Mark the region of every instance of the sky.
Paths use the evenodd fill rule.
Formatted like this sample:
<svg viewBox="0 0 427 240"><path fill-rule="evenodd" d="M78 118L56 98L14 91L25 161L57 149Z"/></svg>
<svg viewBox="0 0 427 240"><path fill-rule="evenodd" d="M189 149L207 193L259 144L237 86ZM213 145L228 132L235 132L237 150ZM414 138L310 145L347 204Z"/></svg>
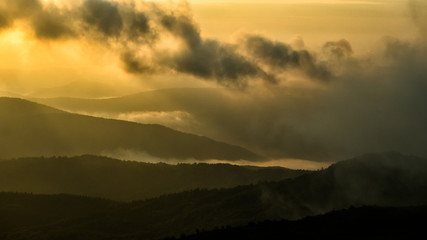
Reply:
<svg viewBox="0 0 427 240"><path fill-rule="evenodd" d="M204 126L200 133L243 146L274 158L288 158L330 161L372 151L394 150L426 156L427 129L425 125L427 118L427 74L425 68L427 57L427 2L419 0L405 0L385 1L377 0L357 1L345 0L279 1L225 1L203 0L184 1L82 0L75 1L59 0L0 0L0 94L32 97L54 96L103 97L119 96L146 90L189 87L198 88L216 88L233 97L229 106L197 116ZM87 89L80 94L67 90L71 86Z"/></svg>
<svg viewBox="0 0 427 240"><path fill-rule="evenodd" d="M258 35L271 41L277 41L302 47L318 55L326 42L344 39L350 42L354 55L369 55L384 36L395 36L405 40L415 39L417 30L411 19L407 1L351 1L347 0L335 1L255 1L215 1L211 0L175 1L86 1L48 0L20 0L11 2L2 0L0 34L0 50L2 57L0 61L0 90L23 94L36 94L40 89L61 87L72 82L94 82L106 85L104 92L98 92L95 96L119 95L138 90L174 87L215 87L213 83L201 81L197 78L212 78L211 73L198 73L182 66L176 66L177 61L185 59L158 59L156 65L170 64L166 70L173 70L163 75L165 69L151 69L143 74L134 74L143 69L129 69L122 60L137 48L145 57L144 61L150 61L151 54L170 53L182 45L178 30L168 29L160 22L161 14L169 14L182 19L186 18L203 41L213 40L223 44L239 44L245 34ZM103 7L117 8L118 16L140 13L145 18L148 34L138 36L139 40L153 41L149 38L156 38L156 52L139 50L154 43L142 43L128 37L115 36L114 27L102 29L102 24L115 24L107 21L108 17L99 14ZM123 28L141 19L124 19L120 19ZM120 91L111 91L111 84L115 87L120 86ZM91 22L89 14L98 19ZM172 73L178 73L173 76L174 80L169 79ZM153 8L162 9L163 13L159 12Z"/></svg>

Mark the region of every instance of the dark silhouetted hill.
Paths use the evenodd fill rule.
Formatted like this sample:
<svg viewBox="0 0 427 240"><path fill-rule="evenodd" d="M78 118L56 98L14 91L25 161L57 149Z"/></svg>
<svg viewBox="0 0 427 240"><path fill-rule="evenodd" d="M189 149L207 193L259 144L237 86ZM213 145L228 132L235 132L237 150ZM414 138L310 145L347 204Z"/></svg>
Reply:
<svg viewBox="0 0 427 240"><path fill-rule="evenodd" d="M385 206L402 206L427 204L427 159L393 152L375 153L363 155L349 160L339 162L324 170L301 176L293 180L288 180L264 185L263 191L265 203L269 204L278 217L290 219L296 219L306 216L321 214L337 209L343 209L352 206L374 205Z"/></svg>
<svg viewBox="0 0 427 240"><path fill-rule="evenodd" d="M187 164L169 165L161 163L157 164L121 161L103 157L86 155L78 157L32 158L17 159L0 161L0 191L9 192L29 192L43 194L56 194L63 193L107 198L117 200L129 201L155 197L162 195L200 188L216 188L233 187L239 185L255 184L260 181L276 181L295 177L307 172L280 168L264 168L237 166L225 164Z"/></svg>
<svg viewBox="0 0 427 240"><path fill-rule="evenodd" d="M125 150L131 150L137 152L144 152L157 157L184 159L188 158L203 159L218 159L235 160L239 159L254 160L261 160L261 157L241 147L215 141L208 138L180 132L159 125L141 124L123 121L99 118L69 113L21 99L11 98L0 98L0 158L36 156L98 154L106 151Z"/></svg>
<svg viewBox="0 0 427 240"><path fill-rule="evenodd" d="M297 220L310 216L321 215L329 212L368 205L398 207L425 205L427 201L427 159L395 153L377 153L366 155L338 163L324 170L306 174L295 178L277 182L263 183L226 189L202 190L194 190L131 203L122 203L104 208L102 204L99 210L92 209L95 213L83 216L77 209L70 215L45 224L40 224L35 221L31 224L32 219L28 212L36 216L45 214L49 216L54 215L59 205L49 204L55 197L44 196L44 202L32 206L33 197L39 200L39 196L0 194L0 219L8 219L8 215L17 216L8 220L8 228L3 227L1 239L8 239L156 239L196 233L196 230L209 230L226 226L235 227L268 220ZM379 210L378 215L373 211L373 220L378 216L392 216ZM339 223L340 214L327 217ZM27 224L23 227L20 219L29 219ZM337 231L334 225L330 225L331 231ZM348 215L358 217L357 211ZM343 214L342 222L344 223L347 214ZM363 210L360 215L363 220ZM24 199L19 201L13 198Z"/></svg>
<svg viewBox="0 0 427 240"><path fill-rule="evenodd" d="M183 240L208 240L227 239L266 240L299 239L359 239L363 238L372 239L416 239L425 234L423 224L427 216L427 206L409 207L366 207L354 208L331 212L324 215L315 216L296 221L283 220L281 221L269 221L258 223L252 223L245 226L237 227L225 227L219 228L213 231L202 232L189 236L182 236L179 238L168 238L168 240L178 239Z"/></svg>

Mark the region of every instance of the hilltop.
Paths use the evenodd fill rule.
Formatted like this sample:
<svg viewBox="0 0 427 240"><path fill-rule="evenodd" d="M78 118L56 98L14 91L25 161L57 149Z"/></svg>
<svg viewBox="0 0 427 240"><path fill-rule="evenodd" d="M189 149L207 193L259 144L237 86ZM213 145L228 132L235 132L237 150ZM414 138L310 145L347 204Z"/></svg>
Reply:
<svg viewBox="0 0 427 240"><path fill-rule="evenodd" d="M140 124L131 122L93 117L70 113L21 99L11 98L0 98L0 131L3 135L0 139L0 158L65 155L99 154L106 151L127 150L146 153L150 155L163 158L192 159L213 159L236 160L240 159L251 160L262 160L260 156L241 147L220 142L201 136L181 132L156 124Z"/></svg>
<svg viewBox="0 0 427 240"><path fill-rule="evenodd" d="M252 222L260 222L268 220L298 220L310 216L321 215L333 211L366 206L392 207L423 206L427 201L427 159L395 153L375 153L347 160L336 164L327 169L306 174L294 178L276 182L267 182L225 189L199 190L188 191L130 203L109 202L93 199L85 203L84 198L61 196L44 196L0 193L0 219L7 219L7 224L0 224L5 239L62 239L66 238L103 239L107 237L115 239L155 239L196 233L197 229L209 230L225 226L243 226ZM38 221L43 215L47 220L43 224ZM100 201L99 207L92 207L94 201ZM89 206L94 208L89 213L84 212ZM74 206L73 211L67 211L69 205ZM380 211L379 215L385 217L389 215ZM352 168L355 174L347 174ZM58 202L57 197L65 199Z"/></svg>
<svg viewBox="0 0 427 240"><path fill-rule="evenodd" d="M98 156L85 155L76 157L26 158L0 161L0 191L9 192L28 192L42 194L57 194L62 193L106 198L115 200L128 201L157 197L161 195L175 193L199 188L206 189L232 187L240 185L256 184L261 181L277 181L298 176L308 172L281 168L264 168L240 166L225 164L185 164L171 165L163 163L158 164L124 161Z"/></svg>

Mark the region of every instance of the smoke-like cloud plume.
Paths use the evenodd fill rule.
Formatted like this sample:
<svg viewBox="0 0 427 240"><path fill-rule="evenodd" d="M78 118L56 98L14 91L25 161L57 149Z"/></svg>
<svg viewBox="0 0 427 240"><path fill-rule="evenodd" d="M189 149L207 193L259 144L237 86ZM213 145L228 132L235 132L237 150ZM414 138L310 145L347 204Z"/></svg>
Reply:
<svg viewBox="0 0 427 240"><path fill-rule="evenodd" d="M85 23L94 28L99 32L108 37L119 37L122 31L123 27L123 21L118 8L118 4L113 2L97 0L85 0L81 8L82 14L82 18Z"/></svg>
<svg viewBox="0 0 427 240"><path fill-rule="evenodd" d="M274 42L261 36L248 35L235 44L224 43L216 40L202 38L199 28L193 19L189 7L182 3L166 5L161 3L129 1L121 2L106 0L85 0L72 3L66 6L58 6L52 3L45 3L38 0L20 0L14 1L0 0L0 28L4 29L13 27L18 22L25 22L32 30L35 37L41 41L52 41L72 38L90 41L96 44L104 44L113 48L121 58L124 70L134 74L142 74L172 71L193 75L208 80L215 80L222 85L241 89L246 87L250 81L260 80L275 84L284 78L279 75L288 70L297 70L305 74L308 78L326 80L330 78L331 74L325 66L317 62L313 54L305 50L295 50L287 44L279 42ZM162 46L162 41L172 39L178 47L174 49ZM241 45L246 46L242 50Z"/></svg>
<svg viewBox="0 0 427 240"><path fill-rule="evenodd" d="M13 27L14 22L25 20L34 32L35 36L40 39L57 39L73 35L73 31L70 25L72 25L74 20L69 18L69 16L52 4L46 4L45 6L38 0L22 0L10 1L2 0L0 3L0 18L0 22L3 22L3 27Z"/></svg>
<svg viewBox="0 0 427 240"><path fill-rule="evenodd" d="M323 48L322 49L323 53L327 55L329 57L335 59L342 59L350 57L353 53L352 47L348 41L344 39L342 39L338 41L330 41L324 44Z"/></svg>
<svg viewBox="0 0 427 240"><path fill-rule="evenodd" d="M9 24L9 20L8 18L4 12L0 12L0 30L4 28L9 27L10 23Z"/></svg>
<svg viewBox="0 0 427 240"><path fill-rule="evenodd" d="M331 76L331 74L324 64L318 64L312 54L306 50L294 50L291 46L281 42L274 42L261 36L255 35L248 35L243 40L244 46L248 56L265 65L269 66L278 71L285 71L288 69L297 69L314 79L323 80L328 80Z"/></svg>

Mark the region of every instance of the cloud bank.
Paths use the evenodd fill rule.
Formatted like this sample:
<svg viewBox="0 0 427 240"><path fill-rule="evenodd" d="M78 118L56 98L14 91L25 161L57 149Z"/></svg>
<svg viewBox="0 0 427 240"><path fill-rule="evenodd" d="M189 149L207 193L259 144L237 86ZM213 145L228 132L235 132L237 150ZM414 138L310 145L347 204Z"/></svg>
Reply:
<svg viewBox="0 0 427 240"><path fill-rule="evenodd" d="M61 5L43 3L37 0L19 0L11 1L1 0L0 5L0 29L5 30L24 25L40 41L62 41L74 39L107 46L119 56L123 70L138 75L161 73L182 73L191 75L235 89L246 89L245 93L224 91L228 98L218 102L199 101L189 109L176 109L188 113L205 127L199 127L195 132L240 145L274 158L292 158L318 160L339 160L371 151L397 151L426 156L427 128L427 72L425 66L427 59L427 7L425 1L410 0L408 10L412 20L418 29L418 40L404 41L394 37L386 37L370 55L361 57L355 53L350 42L345 39L334 39L325 43L318 54L305 49L302 39L293 45L271 39L258 34L243 34L232 44L213 39L203 38L201 32L185 2L166 4L138 1L83 0ZM304 81L281 84L295 76ZM260 82L264 84L262 88L250 88L251 84Z"/></svg>
<svg viewBox="0 0 427 240"><path fill-rule="evenodd" d="M188 3L184 2L164 4L154 2L136 1L87 0L79 1L62 1L57 4L35 0L19 0L15 1L1 0L0 5L0 29L8 29L23 25L28 28L38 41L61 41L69 39L77 39L105 45L116 52L120 57L124 71L135 74L164 73L168 71L189 74L207 80L215 80L221 85L235 88L244 89L253 81L262 81L272 85L285 79L282 74L290 70L303 73L308 79L327 80L332 76L325 65L316 60L315 55L306 50L295 50L289 45L280 42L276 42L259 35L245 35L236 43L226 43L211 39L204 39L201 35L200 29L193 19Z"/></svg>

